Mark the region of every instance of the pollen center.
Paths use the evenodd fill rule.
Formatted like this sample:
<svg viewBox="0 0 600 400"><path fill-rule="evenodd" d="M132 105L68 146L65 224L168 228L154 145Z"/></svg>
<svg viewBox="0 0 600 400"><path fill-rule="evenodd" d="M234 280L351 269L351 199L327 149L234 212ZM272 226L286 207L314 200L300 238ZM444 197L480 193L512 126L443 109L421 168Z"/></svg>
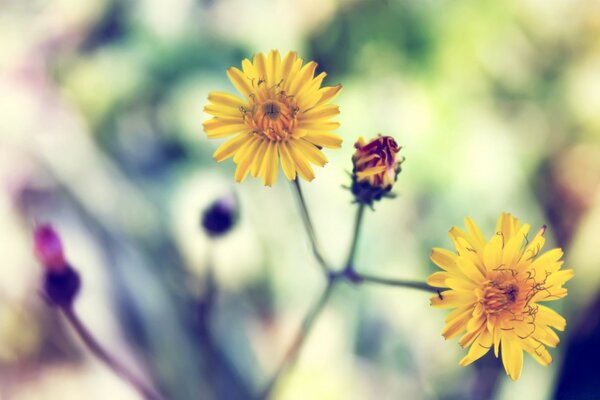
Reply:
<svg viewBox="0 0 600 400"><path fill-rule="evenodd" d="M298 109L295 99L291 96L286 95L284 91L280 89L280 85L276 85L271 88L267 87L266 83L261 82L256 93L250 96L250 108L243 110L244 121L246 125L251 131L272 141L280 141L287 140L293 133L296 126Z"/></svg>
<svg viewBox="0 0 600 400"><path fill-rule="evenodd" d="M280 110L280 108L278 104L274 102L267 102L262 106L263 108L263 112L266 117L272 120L275 120L279 118Z"/></svg>
<svg viewBox="0 0 600 400"><path fill-rule="evenodd" d="M519 287L516 283L506 282L491 281L484 287L483 294L482 303L485 309L488 314L496 314L502 311L509 310L517 302L519 294Z"/></svg>

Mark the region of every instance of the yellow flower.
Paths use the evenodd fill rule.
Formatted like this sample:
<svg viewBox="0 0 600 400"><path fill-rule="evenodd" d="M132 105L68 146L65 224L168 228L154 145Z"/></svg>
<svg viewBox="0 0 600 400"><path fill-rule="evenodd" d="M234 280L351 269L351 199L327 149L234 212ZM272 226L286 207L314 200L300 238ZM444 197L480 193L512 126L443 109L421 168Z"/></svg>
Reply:
<svg viewBox="0 0 600 400"><path fill-rule="evenodd" d="M271 51L268 55L257 53L252 62L248 59L242 60L242 69L231 67L227 72L230 80L243 97L221 92L211 92L208 97L209 103L203 110L214 117L204 123L204 129L209 138L233 137L220 146L212 156L219 162L231 157L237 165L235 176L237 182L243 181L249 172L255 177L261 176L265 185L270 186L276 181L280 160L285 176L291 181L298 175L310 182L315 176L310 163L325 166L327 160L320 148L337 148L341 146L342 138L330 132L338 127L340 123L330 120L339 114L339 108L329 102L341 91L341 86L321 87L326 72L314 76L317 65L313 60L305 65L295 52L290 52L282 60L278 51Z"/></svg>
<svg viewBox="0 0 600 400"><path fill-rule="evenodd" d="M482 357L493 347L495 356L500 352L506 373L515 381L521 376L524 350L542 365L548 365L553 360L546 347L556 347L560 340L552 328L562 331L566 328L566 320L552 309L540 303L559 299L567 296L567 289L562 287L574 274L572 269L561 270L563 252L559 247L540 254L545 241L544 234L546 227L542 227L530 241L526 238L531 226L521 223L509 213L503 213L498 220L495 235L488 241L477 226L470 218L466 219L467 232L453 226L449 233L457 253L439 248L433 248L431 260L445 271L432 274L427 281L429 285L446 289L431 299L432 306L438 308L455 308L448 316L442 334L447 340L463 334L458 343L465 348L470 346L468 353L458 364L465 366Z"/></svg>
<svg viewBox="0 0 600 400"><path fill-rule="evenodd" d="M355 144L356 150L352 158L353 164L353 180L351 189L358 202L365 204L371 205L374 200L378 200L382 197L388 195L400 171L400 165L404 161L403 157L398 157L398 153L401 149L392 137L380 135L367 143L361 136Z"/></svg>

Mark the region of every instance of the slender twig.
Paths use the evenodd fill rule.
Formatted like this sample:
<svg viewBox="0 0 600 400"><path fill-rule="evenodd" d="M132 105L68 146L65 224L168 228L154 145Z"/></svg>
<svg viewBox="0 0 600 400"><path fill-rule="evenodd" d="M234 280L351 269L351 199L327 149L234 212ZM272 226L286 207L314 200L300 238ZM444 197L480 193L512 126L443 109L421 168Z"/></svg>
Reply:
<svg viewBox="0 0 600 400"><path fill-rule="evenodd" d="M314 323L326 304L332 292L334 286L335 280L329 280L326 288L317 302L304 319L298 332L275 373L268 383L265 388L258 397L259 400L267 399L279 378L288 368L290 368L297 357L299 351L308 335L312 329Z"/></svg>
<svg viewBox="0 0 600 400"><path fill-rule="evenodd" d="M109 367L119 376L126 381L133 387L147 400L160 400L161 398L154 390L150 388L141 380L106 351L99 343L80 319L71 307L61 307L62 312L66 318L90 352Z"/></svg>
<svg viewBox="0 0 600 400"><path fill-rule="evenodd" d="M441 296L440 289L433 287L429 285L424 282L407 280L399 279L393 279L385 278L358 273L354 273L353 279L349 279L356 283L372 283L393 286L411 288L436 293Z"/></svg>
<svg viewBox="0 0 600 400"><path fill-rule="evenodd" d="M330 268L322 255L316 236L314 229L308 210L307 206L298 178L293 181L293 186L295 189L300 207L302 218L304 224L311 243L312 249L315 256L324 273L327 274Z"/></svg>
<svg viewBox="0 0 600 400"><path fill-rule="evenodd" d="M352 239L344 269L333 271L324 259L318 245L314 229L298 179L293 181L299 204L303 221L315 256L327 278L327 286L318 301L305 317L297 334L276 371L263 390L257 398L259 400L266 400L280 377L294 362L306 338L312 329L314 323L326 304L336 283L341 280L346 280L354 284L373 283L419 289L437 293L441 295L438 290L422 282L389 279L360 274L354 269L354 262L365 208L364 204L358 204Z"/></svg>
<svg viewBox="0 0 600 400"><path fill-rule="evenodd" d="M345 265L346 268L353 268L355 255L356 253L358 241L360 234L360 230L362 223L365 207L364 203L360 203L357 208L357 212L354 227L351 245Z"/></svg>

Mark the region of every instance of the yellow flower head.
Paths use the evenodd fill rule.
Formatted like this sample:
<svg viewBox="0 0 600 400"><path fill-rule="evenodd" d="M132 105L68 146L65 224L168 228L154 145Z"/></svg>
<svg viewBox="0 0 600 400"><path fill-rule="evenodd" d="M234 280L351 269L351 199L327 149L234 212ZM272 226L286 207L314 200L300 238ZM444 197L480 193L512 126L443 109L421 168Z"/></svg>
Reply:
<svg viewBox="0 0 600 400"><path fill-rule="evenodd" d="M342 138L330 132L338 127L340 123L330 120L339 114L339 108L329 102L341 91L341 86L321 87L325 71L314 77L317 64L312 61L306 64L291 51L282 60L278 51L272 51L267 55L260 53L255 55L253 61L246 59L242 60L242 69L231 67L226 73L242 97L227 93L213 92L208 95L209 104L203 110L214 117L204 123L204 129L209 138L233 137L220 146L212 156L219 162L231 157L237 165L235 176L237 182L243 181L249 172L255 177L261 176L265 185L270 186L276 181L280 160L285 176L291 181L298 175L310 182L315 176L310 163L325 166L327 159L321 151L322 147L337 148L341 146Z"/></svg>
<svg viewBox="0 0 600 400"><path fill-rule="evenodd" d="M463 334L458 343L465 348L470 346L468 353L460 362L460 366L466 366L483 356L493 347L495 356L501 353L506 373L514 380L520 378L523 362L523 351L527 352L542 365L548 365L553 360L546 347L556 347L560 340L552 328L562 331L566 328L566 320L552 309L539 303L560 299L567 295L567 289L562 287L574 274L572 269L561 270L563 252L559 247L540 254L545 241L544 234L546 227L542 227L531 240L526 239L531 225L521 223L510 214L503 213L497 223L496 234L488 241L477 226L470 218L466 219L466 232L454 226L449 233L457 252L437 248L433 249L431 260L445 271L433 273L428 279L428 285L444 289L431 299L432 306L438 308L455 308L448 316L442 334L447 339Z"/></svg>
<svg viewBox="0 0 600 400"><path fill-rule="evenodd" d="M405 160L397 155L401 148L392 137L381 135L367 142L361 136L355 144L356 150L352 158L353 164L353 174L352 191L358 202L371 205L374 200L379 200L383 196L389 193L400 171L400 165Z"/></svg>

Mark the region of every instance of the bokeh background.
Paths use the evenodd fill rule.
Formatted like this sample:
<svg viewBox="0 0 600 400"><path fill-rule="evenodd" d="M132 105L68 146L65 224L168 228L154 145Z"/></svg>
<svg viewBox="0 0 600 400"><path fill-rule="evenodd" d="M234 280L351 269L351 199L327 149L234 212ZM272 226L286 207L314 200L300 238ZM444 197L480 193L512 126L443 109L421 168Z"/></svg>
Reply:
<svg viewBox="0 0 600 400"><path fill-rule="evenodd" d="M545 369L527 356L521 380L511 383L492 356L464 369L456 365L463 352L455 341L445 342L440 334L446 312L429 308L428 294L407 289L340 285L319 319L296 364L275 388L275 399L326 399L599 398L600 340L600 2L593 0L450 1L444 0L136 0L2 0L0 10L0 399L137 399L135 392L89 355L58 314L39 298L40 268L32 256L31 230L36 222L51 222L63 236L69 259L80 270L85 283L76 309L105 346L174 399L245 399L258 392L272 374L303 317L325 285L310 251L290 187L281 174L273 189L251 179L239 186L233 183L234 163L215 164L210 156L221 141L208 141L201 128L208 91L233 91L224 70L258 51L295 50L327 72L326 84L344 83L340 97L343 149L327 152L330 162L304 189L327 260L340 265L348 248L354 211L346 185L355 138L383 133L396 137L407 160L395 189L398 199L383 201L367 214L356 260L361 271L382 276L422 280L435 269L428 260L431 246L450 247L447 230L472 215L490 235L500 211L510 211L534 226L549 225L550 243L565 248L567 264L577 272L566 299L553 304L569 321L551 366ZM216 199L234 193L240 201L240 219L233 232L213 241L200 228L201 213Z"/></svg>

